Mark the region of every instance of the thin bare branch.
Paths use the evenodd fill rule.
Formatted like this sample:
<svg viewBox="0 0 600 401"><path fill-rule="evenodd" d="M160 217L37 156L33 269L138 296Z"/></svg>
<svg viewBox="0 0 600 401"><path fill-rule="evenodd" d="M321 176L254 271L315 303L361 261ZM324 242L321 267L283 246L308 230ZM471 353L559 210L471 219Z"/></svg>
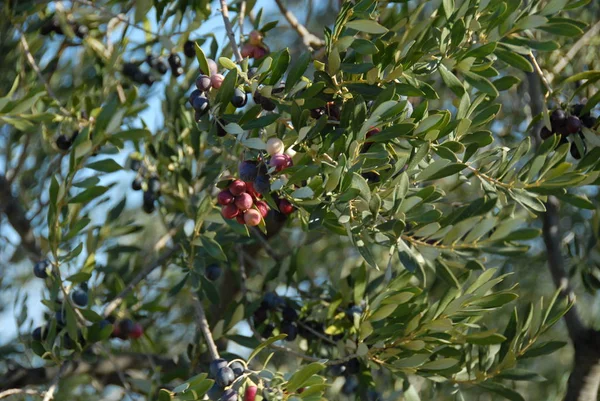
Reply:
<svg viewBox="0 0 600 401"><path fill-rule="evenodd" d="M9 184L10 186L18 175L20 171L23 166L28 154L27 153L28 147L30 143L31 135L25 134L25 142L23 145L22 151L17 162L15 168L8 172L11 174L7 178Z"/></svg>
<svg viewBox="0 0 600 401"><path fill-rule="evenodd" d="M46 91L51 98L56 102L58 106L60 111L67 116L73 117L73 115L70 111L63 107L60 101L50 86L48 82L44 77L32 54L24 33L20 30L18 30L20 37L20 41L27 59L30 65L36 73L40 81L44 84Z"/></svg>
<svg viewBox="0 0 600 401"><path fill-rule="evenodd" d="M246 0L241 1L240 9L238 18L238 22L240 34L240 43L244 41L244 23L246 11L247 4Z"/></svg>
<svg viewBox="0 0 600 401"><path fill-rule="evenodd" d="M226 1L227 0L220 0L221 8L221 12L223 19L225 27L232 49L232 50L237 62L242 62L243 58L238 47L233 30L229 17L228 7Z"/></svg>
<svg viewBox="0 0 600 401"><path fill-rule="evenodd" d="M303 41L304 45L310 49L318 49L324 47L325 43L324 41L313 34L303 25L300 22L294 14L285 7L281 0L275 0L276 3L280 11L286 19L292 28L296 31Z"/></svg>
<svg viewBox="0 0 600 401"><path fill-rule="evenodd" d="M0 211L5 213L10 224L21 238L21 244L32 257L36 261L42 257L42 253L34 236L30 221L26 216L22 203L17 197L13 196L11 186L4 176L0 175Z"/></svg>
<svg viewBox="0 0 600 401"><path fill-rule="evenodd" d="M262 244L265 250L270 257L275 260L279 262L283 260L283 257L277 253L263 236L261 232L255 227L253 227L249 230L251 231L253 236L259 240Z"/></svg>
<svg viewBox="0 0 600 401"><path fill-rule="evenodd" d="M109 17L114 18L132 28L137 29L151 35L156 37L160 37L161 35L136 24L132 23L126 18L119 14L115 14L104 8L90 1L86 0L74 0L74 2L88 6L93 8L105 14L111 16Z"/></svg>
<svg viewBox="0 0 600 401"><path fill-rule="evenodd" d="M548 79L551 83L555 76L560 74L565 67L570 63L577 53L593 39L598 37L598 35L600 32L600 21L599 21L591 27L581 38L570 47L566 55L557 62L552 70L552 73L548 74Z"/></svg>
<svg viewBox="0 0 600 401"><path fill-rule="evenodd" d="M134 278L127 286L127 287L120 292L115 299L110 302L106 307L103 313L105 317L110 315L122 302L125 296L138 284L143 280L155 269L161 266L168 261L171 257L178 249L178 247L174 246L165 251L158 259L155 263L149 265L144 269L137 274Z"/></svg>
<svg viewBox="0 0 600 401"><path fill-rule="evenodd" d="M49 401L53 399L58 385L58 383L62 375L65 371L69 365L70 364L67 360L67 362L63 363L58 372L52 381L50 385L48 390L46 391L44 396L43 401Z"/></svg>
<svg viewBox="0 0 600 401"><path fill-rule="evenodd" d="M20 389L16 388L18 389L11 389L1 392L0 393L0 399L8 397L14 395L24 394L27 395L36 395L42 397L42 393L39 392L34 390L24 389Z"/></svg>
<svg viewBox="0 0 600 401"><path fill-rule="evenodd" d="M535 57L531 51L529 55L535 71L543 83L546 88L548 93L545 97L546 97L554 92L553 91L549 82L544 73L537 62L537 61Z"/></svg>
<svg viewBox="0 0 600 401"><path fill-rule="evenodd" d="M210 329L203 306L199 299L196 297L193 298L194 306L196 313L196 318L197 324L203 335L207 345L212 360L219 359L219 354Z"/></svg>

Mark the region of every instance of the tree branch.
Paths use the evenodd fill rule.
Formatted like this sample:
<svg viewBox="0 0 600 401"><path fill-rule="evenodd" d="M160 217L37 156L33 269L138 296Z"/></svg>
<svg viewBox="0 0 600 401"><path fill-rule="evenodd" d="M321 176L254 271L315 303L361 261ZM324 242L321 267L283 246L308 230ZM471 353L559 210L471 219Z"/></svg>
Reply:
<svg viewBox="0 0 600 401"><path fill-rule="evenodd" d="M201 302L198 298L194 296L193 303L194 301L194 307L196 311L196 316L197 324L203 335L207 345L208 350L211 356L211 359L214 360L219 359L219 355L218 350L214 341L209 325L207 321L205 312Z"/></svg>
<svg viewBox="0 0 600 401"><path fill-rule="evenodd" d="M280 11L286 19L292 28L296 31L303 41L304 45L310 49L318 49L324 47L325 41L308 31L308 29L303 25L300 22L293 13L286 8L283 4L281 0L275 0L276 3Z"/></svg>
<svg viewBox="0 0 600 401"><path fill-rule="evenodd" d="M244 59L241 55L240 51L236 42L235 36L229 17L228 8L226 0L220 0L221 8L221 12L223 19L225 27L232 49L232 50L237 62L240 62Z"/></svg>
<svg viewBox="0 0 600 401"><path fill-rule="evenodd" d="M600 33L600 21L599 21L591 27L576 43L572 45L566 55L559 60L552 69L552 73L548 75L549 81L552 81L556 75L560 74L562 71L571 61L579 51Z"/></svg>
<svg viewBox="0 0 600 401"><path fill-rule="evenodd" d="M59 381L62 375L65 371L69 364L69 362L64 362L62 366L59 369L59 370L54 378L44 396L43 401L49 401L53 399L54 398L54 394L57 388L58 384Z"/></svg>
<svg viewBox="0 0 600 401"><path fill-rule="evenodd" d="M37 391L33 390L23 389L14 388L16 389L11 389L4 391L0 393L0 399L8 397L14 395L24 394L27 395L36 395L41 397L41 393Z"/></svg>
<svg viewBox="0 0 600 401"><path fill-rule="evenodd" d="M250 230L253 236L259 240L262 244L264 249L269 256L273 259L278 262L281 262L284 258L278 254L271 246L268 241L264 238L261 232L255 227L251 227Z"/></svg>
<svg viewBox="0 0 600 401"><path fill-rule="evenodd" d="M543 235L547 253L549 268L555 285L561 292L561 296L566 297L570 300L574 300L575 296L571 287L566 269L564 265L564 259L562 253L562 241L560 233L559 222L560 218L559 213L559 201L553 196L549 196L546 205L546 211L543 217ZM579 337L586 329L580 318L576 305L573 305L564 317L571 340L575 343Z"/></svg>
<svg viewBox="0 0 600 401"><path fill-rule="evenodd" d="M35 60L30 50L30 48L26 39L24 32L18 29L20 36L20 41L29 64L33 69L36 73L40 81L44 84L46 91L51 98L56 102L58 106L60 111L67 116L73 117L73 115L70 111L63 107L60 101L50 86L47 80L43 76L40 69Z"/></svg>
<svg viewBox="0 0 600 401"><path fill-rule="evenodd" d="M177 364L173 360L152 355L131 353L124 352L114 356L112 361L105 358L99 358L95 361L73 361L62 366L68 365L59 377L64 377L90 375L100 382L107 384L121 384L121 380L115 373L115 364L120 371L149 369L153 371L171 372L180 368L181 363ZM56 377L60 369L56 366L47 366L49 367L31 368L19 367L8 371L4 376L0 377L0 391L14 390L21 389L27 386L34 386L45 385L50 378Z"/></svg>
<svg viewBox="0 0 600 401"><path fill-rule="evenodd" d="M21 244L36 261L42 258L42 253L36 242L30 222L27 218L21 202L17 197L13 196L11 189L11 185L3 175L0 175L0 211L3 211L6 215L9 222L21 238Z"/></svg>
<svg viewBox="0 0 600 401"><path fill-rule="evenodd" d="M122 302L125 296L138 284L143 280L155 269L161 266L168 261L173 254L178 250L178 246L173 246L165 251L158 259L155 263L149 265L144 269L137 274L134 278L115 298L108 304L104 310L103 315L106 317L110 315Z"/></svg>
<svg viewBox="0 0 600 401"><path fill-rule="evenodd" d="M562 242L559 224L560 219L557 199L550 195L546 204L546 211L543 215L543 236L546 248L549 269L556 287L560 289L563 296L573 299L574 295L569 283L569 278L564 263L564 259L562 253ZM544 81L544 78L531 73L527 74L528 80L531 107L533 117L543 112L543 97L540 86L540 80ZM580 319L578 311L575 304L567 313L564 317L572 341L575 342L578 337L584 330L584 326ZM536 143L540 143L538 133L541 126L541 122L533 126L533 132Z"/></svg>

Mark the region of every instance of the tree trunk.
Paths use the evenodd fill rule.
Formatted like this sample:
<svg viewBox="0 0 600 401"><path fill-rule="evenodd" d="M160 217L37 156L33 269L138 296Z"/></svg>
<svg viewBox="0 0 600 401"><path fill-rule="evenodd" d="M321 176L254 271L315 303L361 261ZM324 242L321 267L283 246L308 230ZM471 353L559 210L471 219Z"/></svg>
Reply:
<svg viewBox="0 0 600 401"><path fill-rule="evenodd" d="M589 329L573 341L575 350L574 366L568 381L567 393L565 397L564 401L596 401L600 382L600 332Z"/></svg>
<svg viewBox="0 0 600 401"><path fill-rule="evenodd" d="M567 390L564 401L597 401L597 396L600 383L600 332L596 331L585 326L581 320L577 307L573 306L564 317L568 332L575 351L573 367L568 382ZM574 297L562 252L562 235L560 229L559 201L553 196L549 196L545 205L547 210L543 215L543 235L546 248L549 269L556 287L561 290L561 296L570 298ZM543 110L544 97L541 86L540 77L533 73L527 73L531 112L533 116L539 115ZM542 123L537 123L532 129L531 135L537 146L542 142L538 134Z"/></svg>

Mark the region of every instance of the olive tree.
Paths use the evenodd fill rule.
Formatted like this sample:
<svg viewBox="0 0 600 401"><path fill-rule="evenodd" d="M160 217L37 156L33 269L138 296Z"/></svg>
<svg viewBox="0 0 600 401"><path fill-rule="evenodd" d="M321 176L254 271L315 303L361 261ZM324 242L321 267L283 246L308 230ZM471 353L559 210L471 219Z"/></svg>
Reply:
<svg viewBox="0 0 600 401"><path fill-rule="evenodd" d="M495 399L524 400L521 382L545 380L538 372L527 369L532 358L543 359L566 344L551 328L563 318L576 352L565 400L596 400L599 384L600 334L584 323L576 304L564 251L559 212L562 207L597 220L593 187L598 181L600 149L597 118L600 72L576 57L599 33L598 7L587 0L508 0L360 1L330 2L317 18L322 28L309 30L314 2L307 2L304 23L283 0L273 0L272 9L262 9L253 1L70 1L8 1L3 4L0 114L4 170L0 170L1 262L32 272L0 283L7 291L32 280L43 281L43 322L37 327L31 324L27 290L19 291L13 301L19 336L4 348L0 397L57 399L260 400L360 399L365 400L472 399L482 394ZM531 290L519 285L505 266L528 269L532 251L542 248L557 290L529 302ZM581 260L594 259L597 231L580 234L591 243L581 250ZM590 292L600 285L594 267L581 269ZM284 25L295 34L293 46L281 46ZM502 112L527 96L527 111ZM511 136L497 136L510 126ZM576 42L567 52L560 45Z"/></svg>

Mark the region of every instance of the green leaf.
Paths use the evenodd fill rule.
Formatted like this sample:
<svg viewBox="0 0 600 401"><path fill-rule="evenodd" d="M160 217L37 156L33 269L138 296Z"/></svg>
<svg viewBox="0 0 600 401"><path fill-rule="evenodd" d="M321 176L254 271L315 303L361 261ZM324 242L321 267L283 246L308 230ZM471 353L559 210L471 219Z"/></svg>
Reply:
<svg viewBox="0 0 600 401"><path fill-rule="evenodd" d="M345 26L347 28L353 29L358 31L373 34L383 34L388 32L388 29L382 26L375 21L371 20L363 19L360 19L347 22Z"/></svg>
<svg viewBox="0 0 600 401"><path fill-rule="evenodd" d="M265 348L269 346L277 341L284 339L286 336L285 334L281 334L276 336L275 336L268 339L263 342L257 347L253 350L249 357L248 356L247 363L248 363L261 351Z"/></svg>
<svg viewBox="0 0 600 401"><path fill-rule="evenodd" d="M451 19L450 18L454 10L455 4L454 5L454 0L443 0L442 3L445 15L447 19Z"/></svg>
<svg viewBox="0 0 600 401"><path fill-rule="evenodd" d="M496 98L499 94L497 90L493 84L486 78L471 72L465 71L465 80L471 85L480 91L489 95Z"/></svg>
<svg viewBox="0 0 600 401"><path fill-rule="evenodd" d="M557 341L547 341L549 342L538 343L525 352L520 358L522 359L535 357L549 354L565 346L567 342Z"/></svg>
<svg viewBox="0 0 600 401"><path fill-rule="evenodd" d="M493 42L480 46L471 48L463 57L463 59L465 59L471 57L479 58L483 58L490 54L495 50L497 46L497 42Z"/></svg>
<svg viewBox="0 0 600 401"><path fill-rule="evenodd" d="M203 74L208 75L210 74L210 70L209 68L207 59L202 49L196 41L195 43L194 42L195 46L196 57L198 61L200 68L200 70Z"/></svg>
<svg viewBox="0 0 600 401"><path fill-rule="evenodd" d="M227 73L223 82L217 93L217 98L216 96L217 103L222 103L224 108L228 104L233 95L235 87L237 83L238 70L237 68L231 70Z"/></svg>
<svg viewBox="0 0 600 401"><path fill-rule="evenodd" d="M520 19L519 19L512 30L516 32L518 31L536 28L541 26L548 22L548 19L540 15L528 15Z"/></svg>
<svg viewBox="0 0 600 401"><path fill-rule="evenodd" d="M506 337L498 333L490 332L484 332L480 333L476 333L467 335L466 340L469 343L479 345L487 345L500 344L506 341Z"/></svg>
<svg viewBox="0 0 600 401"><path fill-rule="evenodd" d="M524 57L516 53L506 50L502 48L497 48L494 52L499 59L512 66L526 72L533 72L533 67L529 61Z"/></svg>
<svg viewBox="0 0 600 401"><path fill-rule="evenodd" d="M270 85L275 85L279 83L279 81L286 71L289 65L290 61L290 56L289 49L286 48L280 52L277 58L274 63L272 70L271 75L269 82Z"/></svg>
<svg viewBox="0 0 600 401"><path fill-rule="evenodd" d="M325 369L325 365L322 363L314 362L303 367L292 375L286 385L287 390L291 392L296 392L300 388L315 374L324 369Z"/></svg>
<svg viewBox="0 0 600 401"><path fill-rule="evenodd" d="M134 141L144 139L150 139L152 136L150 131L146 129L131 129L129 130L121 131L111 136L111 138L117 139L122 141L129 140Z"/></svg>
<svg viewBox="0 0 600 401"><path fill-rule="evenodd" d="M554 23L549 23L545 25L540 27L539 29L550 33L562 36L571 37L576 37L584 34L583 30L576 25L572 23L566 22L558 22Z"/></svg>
<svg viewBox="0 0 600 401"><path fill-rule="evenodd" d="M110 188L102 186L96 186L87 189L75 196L70 199L67 203L86 203L100 196L106 192Z"/></svg>
<svg viewBox="0 0 600 401"><path fill-rule="evenodd" d="M74 342L78 342L79 340L77 326L77 322L74 310L70 302L66 302L63 307L66 317L67 332L69 336Z"/></svg>
<svg viewBox="0 0 600 401"><path fill-rule="evenodd" d="M419 367L420 370L445 370L451 368L456 365L459 361L455 359L451 358L442 358L424 364Z"/></svg>
<svg viewBox="0 0 600 401"><path fill-rule="evenodd" d="M525 381L542 382L546 381L546 378L534 372L525 369L519 368L515 368L503 371L498 375L499 378L518 381Z"/></svg>
<svg viewBox="0 0 600 401"><path fill-rule="evenodd" d="M443 81L457 96L461 97L465 93L465 89L461 81L449 70L443 64L439 64L439 71Z"/></svg>
<svg viewBox="0 0 600 401"><path fill-rule="evenodd" d="M504 91L509 89L513 86L518 85L521 81L518 77L512 76L508 75L510 76L505 76L496 80L492 82L498 91Z"/></svg>
<svg viewBox="0 0 600 401"><path fill-rule="evenodd" d="M388 142L394 139L404 137L408 137L411 132L413 131L416 126L414 123L400 123L398 124L394 124L378 133L368 138L367 142Z"/></svg>
<svg viewBox="0 0 600 401"><path fill-rule="evenodd" d="M479 387L497 394L509 400L514 401L526 401L520 394L513 390L508 388L501 384L489 381L487 381L482 383L478 384Z"/></svg>
<svg viewBox="0 0 600 401"><path fill-rule="evenodd" d="M204 249L214 258L218 260L224 261L228 260L220 244L214 239L204 235L199 236L200 243ZM193 242L196 243L197 240Z"/></svg>
<svg viewBox="0 0 600 401"><path fill-rule="evenodd" d="M564 80L565 83L576 82L582 80L593 80L600 79L600 71L596 70L592 70L590 71L586 71L575 74L570 76Z"/></svg>
<svg viewBox="0 0 600 401"><path fill-rule="evenodd" d="M350 47L354 49L357 53L365 55L370 55L375 54L379 51L378 50L377 46L370 41L365 39L357 38L359 39L355 39Z"/></svg>
<svg viewBox="0 0 600 401"><path fill-rule="evenodd" d="M293 63L287 76L285 86L285 91L289 93L296 83L300 81L308 66L310 62L312 57L310 52L304 52L300 57L300 58Z"/></svg>
<svg viewBox="0 0 600 401"><path fill-rule="evenodd" d="M115 160L109 158L101 160L88 164L84 167L98 171L105 172L109 173L121 170L122 168Z"/></svg>
<svg viewBox="0 0 600 401"><path fill-rule="evenodd" d="M551 0L541 9L540 14L546 16L555 14L563 10L569 1L570 0Z"/></svg>
<svg viewBox="0 0 600 401"><path fill-rule="evenodd" d="M374 313L373 312L369 318L370 322L375 322L386 318L389 316L397 309L398 305L394 304L385 304L387 305L383 305L377 309Z"/></svg>
<svg viewBox="0 0 600 401"><path fill-rule="evenodd" d="M220 65L228 70L230 70L237 69L237 65L230 59L226 57L219 57L218 61Z"/></svg>
<svg viewBox="0 0 600 401"><path fill-rule="evenodd" d="M497 293L489 295L470 301L469 304L471 306L475 306L487 309L497 308L509 303L518 298L518 294L507 292L502 293Z"/></svg>
<svg viewBox="0 0 600 401"><path fill-rule="evenodd" d="M596 208L593 202L592 202L585 197L585 195L579 196L571 194L565 194L561 195L559 194L554 195L559 199L575 206L582 209L595 210Z"/></svg>

